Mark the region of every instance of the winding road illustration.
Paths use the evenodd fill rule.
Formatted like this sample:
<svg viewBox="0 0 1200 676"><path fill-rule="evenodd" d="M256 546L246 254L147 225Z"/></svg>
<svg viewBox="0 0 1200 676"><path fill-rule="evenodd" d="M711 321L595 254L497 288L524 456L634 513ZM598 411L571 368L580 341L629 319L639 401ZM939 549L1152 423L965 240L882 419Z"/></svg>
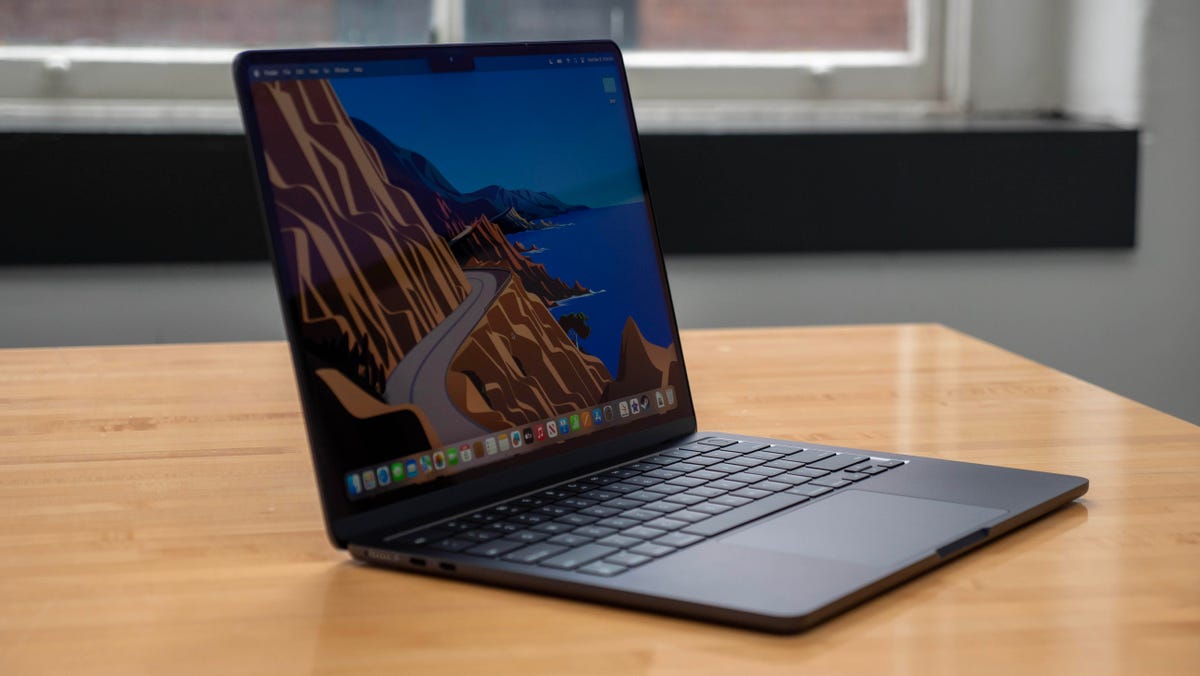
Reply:
<svg viewBox="0 0 1200 676"><path fill-rule="evenodd" d="M465 300L407 353L387 379L384 395L385 400L392 405L411 404L421 408L441 439L452 440L487 434L490 430L479 425L456 406L449 396L446 383L452 360L495 300L511 281L511 272L496 268L464 268L464 275L471 285L471 291Z"/></svg>

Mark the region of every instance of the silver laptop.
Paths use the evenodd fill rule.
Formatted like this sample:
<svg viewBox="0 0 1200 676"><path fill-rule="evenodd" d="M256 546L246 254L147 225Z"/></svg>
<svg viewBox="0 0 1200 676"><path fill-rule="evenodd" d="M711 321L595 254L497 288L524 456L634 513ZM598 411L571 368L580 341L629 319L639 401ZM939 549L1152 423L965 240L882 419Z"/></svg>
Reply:
<svg viewBox="0 0 1200 676"><path fill-rule="evenodd" d="M1089 488L1084 478L698 430L648 192L621 54L611 42L247 51L235 60L235 79L251 149L328 532L333 544L366 563L780 632L801 630L1077 498Z"/></svg>

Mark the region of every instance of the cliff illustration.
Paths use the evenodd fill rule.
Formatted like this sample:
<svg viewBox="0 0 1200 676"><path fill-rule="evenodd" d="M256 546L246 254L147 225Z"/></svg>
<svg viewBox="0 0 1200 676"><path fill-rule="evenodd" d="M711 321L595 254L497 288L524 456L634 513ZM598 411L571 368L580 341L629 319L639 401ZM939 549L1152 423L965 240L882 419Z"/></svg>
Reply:
<svg viewBox="0 0 1200 676"><path fill-rule="evenodd" d="M674 386L678 392L682 390L683 373L674 344L664 347L658 346L646 340L631 317L626 320L622 333L617 378L606 387L603 396L604 400L618 399L639 393Z"/></svg>
<svg viewBox="0 0 1200 676"><path fill-rule="evenodd" d="M612 380L602 361L579 350L537 296L528 292L518 277L513 277L454 357L445 382L457 407L482 425L491 429L518 426L529 422L579 410L595 403Z"/></svg>
<svg viewBox="0 0 1200 676"><path fill-rule="evenodd" d="M336 353L339 342L356 354L336 365L366 390L374 389L379 381L371 373L389 373L405 354L466 297L469 287L446 243L433 230L409 194L389 183L377 152L357 134L327 81L308 80L256 84L253 91L259 113L269 181L273 189L280 230L281 255L294 277L287 281L304 325L304 337L317 348Z"/></svg>

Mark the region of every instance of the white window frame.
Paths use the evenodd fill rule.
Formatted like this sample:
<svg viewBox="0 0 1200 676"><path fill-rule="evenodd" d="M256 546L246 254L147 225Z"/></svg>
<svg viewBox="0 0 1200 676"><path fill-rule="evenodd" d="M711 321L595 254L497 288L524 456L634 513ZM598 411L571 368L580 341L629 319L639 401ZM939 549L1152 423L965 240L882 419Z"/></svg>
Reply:
<svg viewBox="0 0 1200 676"><path fill-rule="evenodd" d="M971 0L909 0L909 50L902 52L627 51L626 59L631 87L642 128L789 124L794 115L824 110L932 112L955 109L960 103L955 94L957 75L950 52L966 41ZM38 126L151 129L156 127L239 130L229 66L238 49L50 46L0 46L0 127ZM462 0L433 0L433 19L444 42L462 41Z"/></svg>

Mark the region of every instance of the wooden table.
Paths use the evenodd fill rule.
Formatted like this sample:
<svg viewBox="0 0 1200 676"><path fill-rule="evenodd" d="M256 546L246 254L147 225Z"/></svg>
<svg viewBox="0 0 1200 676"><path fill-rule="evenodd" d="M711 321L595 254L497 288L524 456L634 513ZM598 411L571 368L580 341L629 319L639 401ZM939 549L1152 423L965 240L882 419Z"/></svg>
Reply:
<svg viewBox="0 0 1200 676"><path fill-rule="evenodd" d="M702 427L1085 475L1093 481L1089 495L1076 504L799 636L781 637L600 606L363 567L331 548L324 537L291 368L282 343L182 345L0 351L0 673L277 673L389 671L393 673L951 673L1200 673L1200 428L938 325L892 326L692 331L683 337Z"/></svg>

